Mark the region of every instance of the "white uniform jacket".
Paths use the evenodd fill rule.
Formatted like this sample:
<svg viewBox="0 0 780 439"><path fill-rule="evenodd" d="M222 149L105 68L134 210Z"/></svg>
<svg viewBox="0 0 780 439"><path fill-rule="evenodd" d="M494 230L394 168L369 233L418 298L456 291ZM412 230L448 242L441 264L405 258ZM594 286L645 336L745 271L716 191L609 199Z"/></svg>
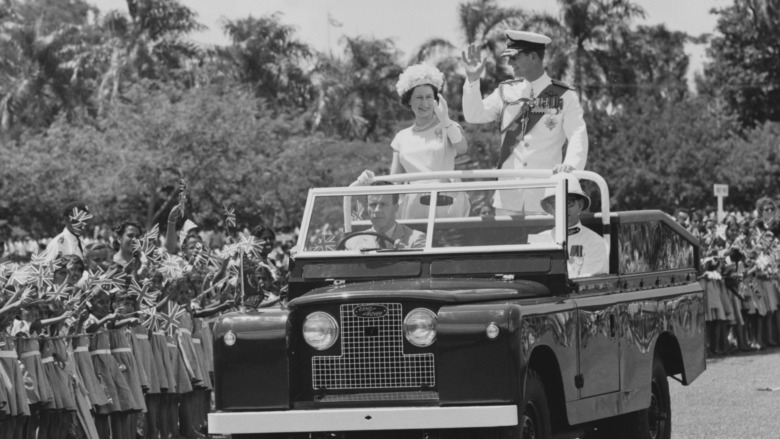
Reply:
<svg viewBox="0 0 780 439"><path fill-rule="evenodd" d="M46 248L46 259L50 262L56 258L58 254L62 256L75 255L79 256L83 261L85 256L84 253L83 242L80 246L80 239L66 228L58 235L53 238L48 244Z"/></svg>
<svg viewBox="0 0 780 439"><path fill-rule="evenodd" d="M588 141L587 130L578 97L573 90L566 90L561 97L563 101L563 109L556 114L544 114L541 118L522 138L517 140L512 153L501 165L501 169L551 169L556 165L562 163L570 165L579 171L585 168L588 151ZM500 120L501 138L502 144L506 134L505 130L517 117L522 107L521 103L507 104L503 101L514 102L522 98L530 99L535 98L553 82L545 72L541 77L532 82L521 80L504 82L492 94L483 99L480 92L480 81L464 83L462 103L465 120L470 123L487 123ZM495 207L519 211L541 211L539 203L542 195L542 191L498 191L494 200ZM562 148L567 143L566 157L564 159Z"/></svg>
<svg viewBox="0 0 780 439"><path fill-rule="evenodd" d="M603 237L578 222L575 226L569 227L567 241L570 252L573 246L582 246L581 257L570 257L567 262L569 277L574 278L592 276L600 274L605 274L609 272L609 265L607 245ZM554 229L528 236L528 243L550 242L554 242Z"/></svg>

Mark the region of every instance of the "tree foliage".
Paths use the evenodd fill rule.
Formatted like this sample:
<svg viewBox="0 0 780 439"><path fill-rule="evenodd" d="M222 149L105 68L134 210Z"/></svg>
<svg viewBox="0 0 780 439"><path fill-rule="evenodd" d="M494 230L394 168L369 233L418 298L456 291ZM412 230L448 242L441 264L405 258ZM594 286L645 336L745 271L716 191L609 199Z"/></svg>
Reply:
<svg viewBox="0 0 780 439"><path fill-rule="evenodd" d="M291 106L304 108L311 99L311 83L303 67L303 63L310 60L313 54L311 49L305 44L294 39L294 27L282 24L278 13L262 18L247 17L243 19L223 21L222 28L233 44L217 50L218 56L227 63L230 70L238 82L249 85L258 97L280 106Z"/></svg>
<svg viewBox="0 0 780 439"><path fill-rule="evenodd" d="M345 46L343 59L323 54L314 70L312 80L317 96L312 118L312 128L321 130L328 135L334 135L350 140L359 139L365 141L372 140L389 135L391 129L395 124L401 111L395 85L402 70L398 63L398 51L392 40L358 37L354 38L346 37L342 40Z"/></svg>
<svg viewBox="0 0 780 439"><path fill-rule="evenodd" d="M718 16L717 31L721 34L712 38L707 52L712 62L705 66L704 76L699 84L700 91L716 96L722 96L744 124L748 126L760 125L765 121L780 121L780 106L776 105L780 98L780 0L734 0L733 5L714 11Z"/></svg>
<svg viewBox="0 0 780 439"><path fill-rule="evenodd" d="M704 206L712 200L712 183L724 183L723 171L725 167L734 167L735 163L728 163L730 138L738 127L736 120L730 118L716 105L705 99L694 99L677 102L670 102L659 97L647 96L628 105L622 111L612 114L602 110L591 112L587 119L591 143L588 167L603 176L610 185L612 206L620 210L656 208L672 212L676 207Z"/></svg>

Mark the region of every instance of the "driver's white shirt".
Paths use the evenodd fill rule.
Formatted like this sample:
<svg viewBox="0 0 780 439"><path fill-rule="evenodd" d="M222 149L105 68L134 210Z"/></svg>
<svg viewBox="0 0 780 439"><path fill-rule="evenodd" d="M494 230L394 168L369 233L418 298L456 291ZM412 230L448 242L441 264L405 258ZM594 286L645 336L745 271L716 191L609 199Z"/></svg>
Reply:
<svg viewBox="0 0 780 439"><path fill-rule="evenodd" d="M567 262L569 274L569 278L574 278L591 276L608 273L609 269L609 264L607 246L604 238L579 222L573 226L569 227L567 240L569 249L576 245L582 246L582 259L581 263L574 258L569 258ZM554 228L534 235L529 235L528 240L529 243L554 242Z"/></svg>

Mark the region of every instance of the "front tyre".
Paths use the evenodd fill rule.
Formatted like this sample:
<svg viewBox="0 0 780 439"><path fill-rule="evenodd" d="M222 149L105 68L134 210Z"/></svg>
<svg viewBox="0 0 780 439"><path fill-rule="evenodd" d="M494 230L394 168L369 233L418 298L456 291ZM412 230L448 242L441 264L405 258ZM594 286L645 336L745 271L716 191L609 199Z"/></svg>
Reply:
<svg viewBox="0 0 780 439"><path fill-rule="evenodd" d="M550 414L549 407L544 385L537 372L533 370L529 370L526 382L522 403L519 407L519 422L518 426L520 439L549 439L551 435Z"/></svg>

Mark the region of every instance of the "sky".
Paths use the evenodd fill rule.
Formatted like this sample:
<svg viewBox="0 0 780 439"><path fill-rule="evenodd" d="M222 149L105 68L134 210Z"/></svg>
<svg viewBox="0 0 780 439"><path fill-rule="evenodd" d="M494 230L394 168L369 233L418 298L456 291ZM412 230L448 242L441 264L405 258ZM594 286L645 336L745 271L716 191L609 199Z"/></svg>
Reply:
<svg viewBox="0 0 780 439"><path fill-rule="evenodd" d="M258 17L280 11L282 22L295 27L298 39L321 51L340 52L339 39L343 36L372 36L378 38L392 38L402 53L403 59L408 61L422 43L432 38L443 38L457 45L466 45L458 31L457 7L463 0L213 0L179 0L198 14L198 21L208 27L208 31L192 36L194 40L206 44L227 44L228 40L222 32L219 24L221 20L243 18L250 15ZM669 30L686 32L692 35L715 32L716 16L709 13L710 9L728 7L734 0L633 0L646 11L646 18L635 23L648 25L665 24ZM557 0L498 0L499 6L518 7L528 11L545 12L558 16L559 8ZM704 46L687 45L686 52L691 56L690 79L695 71L700 71L705 60ZM125 0L87 0L103 11L114 9L127 10ZM328 15L342 26L329 25Z"/></svg>

